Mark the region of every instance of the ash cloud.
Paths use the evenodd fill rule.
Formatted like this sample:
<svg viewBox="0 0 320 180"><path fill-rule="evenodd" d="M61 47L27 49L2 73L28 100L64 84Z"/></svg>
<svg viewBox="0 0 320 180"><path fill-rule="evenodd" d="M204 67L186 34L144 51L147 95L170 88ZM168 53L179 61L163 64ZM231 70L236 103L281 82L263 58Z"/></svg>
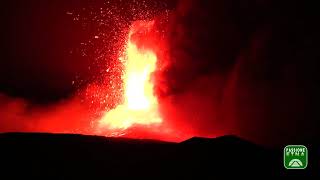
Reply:
<svg viewBox="0 0 320 180"><path fill-rule="evenodd" d="M0 34L2 38L0 46L0 132L18 131L27 132L57 132L74 133L97 134L96 130L93 128L100 115L107 110L116 106L119 100L122 71L118 61L117 56L123 45L126 29L128 29L132 21L143 18L151 19L159 12L173 7L175 2L166 0L127 1L115 0L106 1L102 0L92 0L68 1L60 0L49 2L45 2L41 0L32 0L27 2L22 0L5 1L0 8L0 17L1 23Z"/></svg>
<svg viewBox="0 0 320 180"><path fill-rule="evenodd" d="M316 85L318 73L316 69L316 63L319 47L316 45L319 39L315 24L318 15L312 8L311 4L294 1L289 3L274 1L232 1L216 0L212 1L200 0L185 0L178 3L177 10L169 17L167 39L169 56L161 61L168 61L168 65L157 73L157 90L162 106L161 110L164 116L178 126L199 135L210 136L225 134L236 134L259 143L274 145L283 143L304 142L320 136L317 130L317 122L314 97L318 94Z"/></svg>
<svg viewBox="0 0 320 180"><path fill-rule="evenodd" d="M90 114L87 106L82 103L78 98L70 98L64 101L50 105L36 105L23 98L15 98L0 94L0 132L40 132L63 133L78 133L87 134L92 132L90 125Z"/></svg>
<svg viewBox="0 0 320 180"><path fill-rule="evenodd" d="M155 44L159 57L161 68L155 73L156 91L161 106L160 110L166 120L185 134L197 136L215 136L227 134L236 134L259 143L269 144L302 143L319 137L318 127L317 98L319 90L317 86L319 77L317 62L319 58L319 28L315 25L319 18L319 14L311 2L290 1L290 3L270 0L180 0L176 6L174 1L165 0L173 10L163 19L156 21L159 32L164 32L161 39L151 39L159 42ZM101 27L90 21L89 15L85 16L87 29L83 29L83 23L74 24L73 20L78 18L74 11L69 10L87 7L99 12L105 1L60 1L49 3L37 0L28 2L17 0L8 2L1 7L2 35L0 70L0 96L0 131L37 131L91 133L89 117L91 107L81 103L80 97L73 97L78 88L71 83L79 72L86 78L81 88L86 87L96 76L101 77L98 72L105 70L104 62L99 61L92 64L94 50L100 50L105 53L107 49L110 43L101 42L88 47L85 53L90 52L84 57L78 45L99 34L97 41L102 39L100 35L106 32L106 37L110 37L106 31L110 31L116 24L106 23L109 27ZM129 20L138 19L146 14L135 9L140 15L134 19L125 9L117 12L126 17L121 20L129 24ZM123 7L114 0L112 7ZM70 51L74 46L80 51ZM148 9L147 5L142 7Z"/></svg>

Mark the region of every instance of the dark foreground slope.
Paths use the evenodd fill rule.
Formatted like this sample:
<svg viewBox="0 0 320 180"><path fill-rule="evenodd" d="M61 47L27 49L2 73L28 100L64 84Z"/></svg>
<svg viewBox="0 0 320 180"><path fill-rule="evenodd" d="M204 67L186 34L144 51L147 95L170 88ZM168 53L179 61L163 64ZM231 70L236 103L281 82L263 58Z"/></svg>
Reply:
<svg viewBox="0 0 320 180"><path fill-rule="evenodd" d="M172 143L148 140L140 140L117 138L108 138L96 136L72 135L69 134L7 133L5 134L0 134L0 143L1 151L0 155L1 169L0 179L12 178L16 176L20 176L26 178L39 177L43 179L105 179L109 177L147 177L151 178L160 177L208 177L237 175L253 175L257 174L262 175L308 175L317 172L319 158L317 155L317 161L310 162L307 170L287 170L283 168L282 149L276 150L266 149L242 140L233 136L226 136L212 139L198 138L193 138L180 143Z"/></svg>

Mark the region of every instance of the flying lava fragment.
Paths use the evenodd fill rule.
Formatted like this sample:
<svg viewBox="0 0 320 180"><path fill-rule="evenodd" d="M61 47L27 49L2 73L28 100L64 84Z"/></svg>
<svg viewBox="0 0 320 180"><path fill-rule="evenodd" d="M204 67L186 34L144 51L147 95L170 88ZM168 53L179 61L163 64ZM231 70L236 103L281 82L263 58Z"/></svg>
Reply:
<svg viewBox="0 0 320 180"><path fill-rule="evenodd" d="M154 94L154 85L152 81L152 74L156 69L157 55L150 47L138 45L134 38L135 34L140 35L135 37L140 37L146 34L152 27L154 23L153 21L135 21L130 28L126 44L124 48L124 52L118 59L123 63L124 67L123 80L123 87L124 91L123 98L123 102L111 110L105 113L99 121L98 125L100 130L105 130L109 132L123 132L128 129L135 126L146 126L158 125L163 123L158 111L158 102L157 98Z"/></svg>

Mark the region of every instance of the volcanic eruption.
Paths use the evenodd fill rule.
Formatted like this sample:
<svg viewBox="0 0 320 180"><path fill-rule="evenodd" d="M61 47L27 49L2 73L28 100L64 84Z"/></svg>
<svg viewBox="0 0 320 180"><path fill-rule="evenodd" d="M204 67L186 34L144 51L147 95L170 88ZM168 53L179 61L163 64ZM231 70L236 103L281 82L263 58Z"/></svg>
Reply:
<svg viewBox="0 0 320 180"><path fill-rule="evenodd" d="M317 29L314 25L317 19L307 8L308 3L292 2L289 9L286 4L275 1L257 1L191 0L171 1L167 0L123 1L116 0L104 1L97 0L44 2L36 0L31 2L19 1L9 1L3 7L1 19L3 23L2 57L0 63L0 132L35 132L72 133L182 141L193 136L211 137L229 134L235 134L252 141L267 144L292 143L292 140L312 140L319 136L316 100L316 96L319 91L317 87L318 62Z"/></svg>
<svg viewBox="0 0 320 180"><path fill-rule="evenodd" d="M149 47L142 45L141 46L137 44L136 39L147 34L154 24L154 21L135 21L132 25L129 32L127 41L125 46L125 50L119 58L119 62L123 62L124 67L123 82L123 87L124 91L123 98L123 102L116 107L116 108L106 112L99 122L99 129L106 129L110 131L113 136L117 131L122 133L127 129L134 126L155 126L161 124L162 120L158 111L158 101L153 91L154 87L152 79L152 73L156 70L157 54Z"/></svg>

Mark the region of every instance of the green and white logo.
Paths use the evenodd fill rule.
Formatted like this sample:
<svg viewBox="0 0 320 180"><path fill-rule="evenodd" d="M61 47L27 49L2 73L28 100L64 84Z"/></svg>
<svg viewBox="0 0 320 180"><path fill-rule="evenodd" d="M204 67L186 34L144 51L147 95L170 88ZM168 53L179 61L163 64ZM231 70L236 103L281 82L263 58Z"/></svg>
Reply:
<svg viewBox="0 0 320 180"><path fill-rule="evenodd" d="M307 148L303 145L287 145L284 149L284 167L287 169L304 169L307 167L308 163L308 152Z"/></svg>

